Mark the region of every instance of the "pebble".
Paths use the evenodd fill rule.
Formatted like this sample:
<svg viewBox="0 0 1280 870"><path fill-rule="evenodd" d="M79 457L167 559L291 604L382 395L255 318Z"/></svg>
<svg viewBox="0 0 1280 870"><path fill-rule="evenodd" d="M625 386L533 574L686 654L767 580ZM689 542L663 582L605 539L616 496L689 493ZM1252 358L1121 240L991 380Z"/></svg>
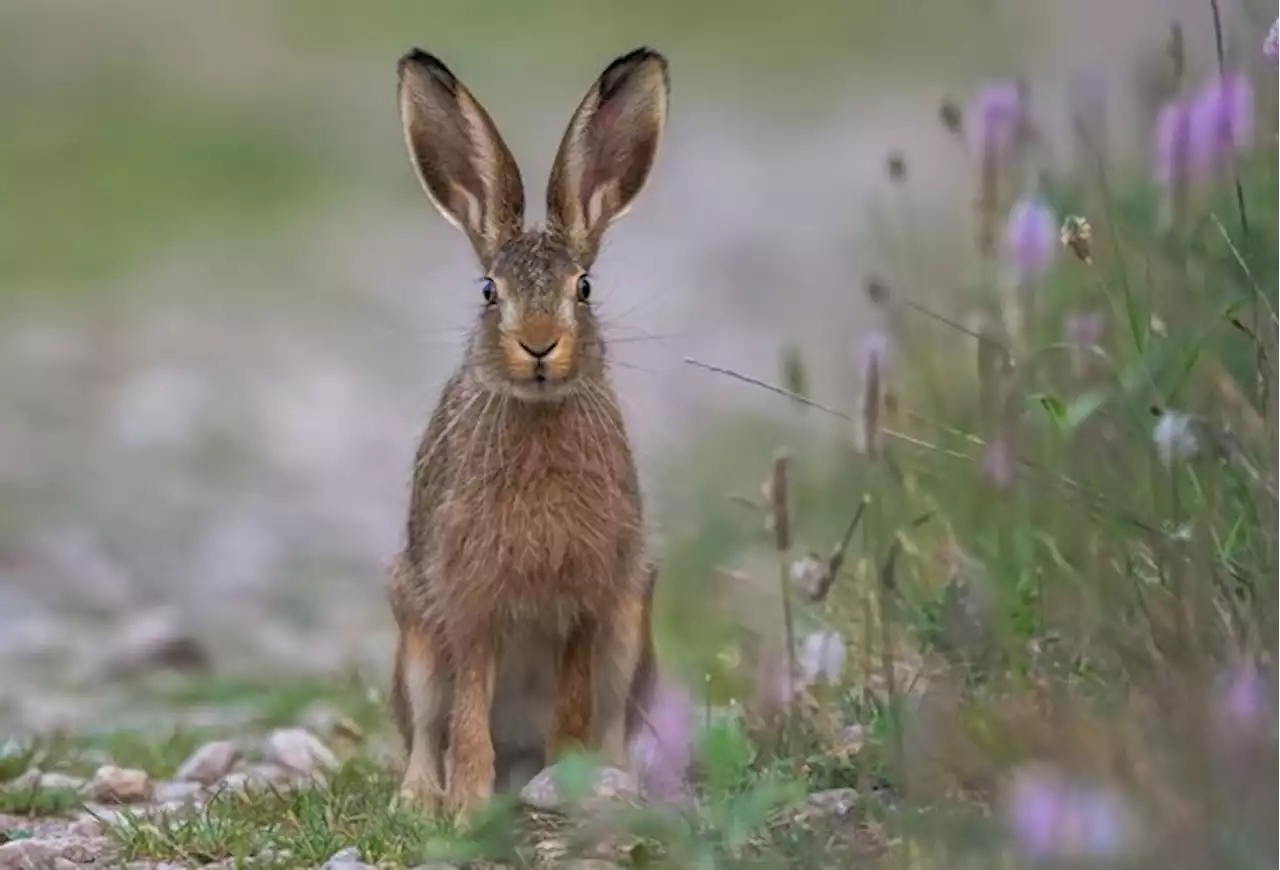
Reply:
<svg viewBox="0 0 1280 870"><path fill-rule="evenodd" d="M36 768L31 768L23 774L11 781L8 786L17 791L52 790L81 791L85 786L86 779L55 772L43 772Z"/></svg>
<svg viewBox="0 0 1280 870"><path fill-rule="evenodd" d="M856 807L859 797L857 791L851 788L837 788L811 793L807 799L807 804L813 809L826 816L833 818L842 818L850 813Z"/></svg>
<svg viewBox="0 0 1280 870"><path fill-rule="evenodd" d="M61 870L65 867L75 867L80 864L91 864L106 853L111 845L105 837L90 838L86 837L58 836L60 837L19 839L0 846L0 870L31 870L35 868Z"/></svg>
<svg viewBox="0 0 1280 870"><path fill-rule="evenodd" d="M104 803L131 803L151 801L154 791L152 781L145 771L121 768L113 765L105 765L99 768L85 790L91 799Z"/></svg>
<svg viewBox="0 0 1280 870"><path fill-rule="evenodd" d="M373 868L374 866L365 863L356 847L347 847L334 854L326 861L320 870L337 870L341 868L345 870L360 870L360 868Z"/></svg>
<svg viewBox="0 0 1280 870"><path fill-rule="evenodd" d="M299 728L278 729L268 737L265 748L265 754L268 760L280 766L304 775L312 775L335 770L339 765L338 759L329 748L309 731Z"/></svg>
<svg viewBox="0 0 1280 870"><path fill-rule="evenodd" d="M211 785L224 777L239 759L240 753L237 746L232 741L214 741L203 745L184 761L177 771L175 778L179 780Z"/></svg>
<svg viewBox="0 0 1280 870"><path fill-rule="evenodd" d="M611 767L604 767L599 770L584 802L584 809L591 809L607 803L620 802L636 802L639 797L639 788L635 777L626 771ZM552 766L545 769L535 776L520 792L521 801L533 809L545 811L563 811L565 807L556 787L556 768Z"/></svg>
<svg viewBox="0 0 1280 870"><path fill-rule="evenodd" d="M204 794L204 788L199 782L177 781L164 781L154 784L154 802L161 804L176 804L180 805L192 803L198 800Z"/></svg>
<svg viewBox="0 0 1280 870"><path fill-rule="evenodd" d="M242 791L262 791L272 789L288 789L296 783L295 775L277 765L258 764L247 766L243 769L228 774L215 786L215 790Z"/></svg>

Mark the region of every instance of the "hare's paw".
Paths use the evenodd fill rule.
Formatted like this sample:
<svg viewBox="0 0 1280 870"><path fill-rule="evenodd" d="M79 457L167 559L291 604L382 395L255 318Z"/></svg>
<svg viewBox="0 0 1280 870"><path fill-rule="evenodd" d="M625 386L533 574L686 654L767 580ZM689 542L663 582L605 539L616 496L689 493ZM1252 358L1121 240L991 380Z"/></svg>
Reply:
<svg viewBox="0 0 1280 870"><path fill-rule="evenodd" d="M447 803L452 818L456 825L463 828L467 827L479 811L485 807L493 796L492 779L458 777L451 785Z"/></svg>
<svg viewBox="0 0 1280 870"><path fill-rule="evenodd" d="M401 809L417 811L427 815L438 815L445 805L447 797L436 781L430 777L414 776L410 774L404 778L398 792L391 801L391 807L393 811Z"/></svg>

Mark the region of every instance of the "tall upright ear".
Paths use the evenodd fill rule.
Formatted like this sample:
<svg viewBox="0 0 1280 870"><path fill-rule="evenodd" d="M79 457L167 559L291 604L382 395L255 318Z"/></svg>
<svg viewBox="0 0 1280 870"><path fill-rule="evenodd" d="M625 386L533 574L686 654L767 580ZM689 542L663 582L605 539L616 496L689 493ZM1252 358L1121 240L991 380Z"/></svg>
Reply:
<svg viewBox="0 0 1280 870"><path fill-rule="evenodd" d="M589 266L595 259L604 230L628 210L648 178L656 156L666 121L669 87L667 63L663 56L647 48L639 48L613 61L592 86L571 119L553 165L547 196L549 221L553 230L560 236L583 266Z"/></svg>
<svg viewBox="0 0 1280 870"><path fill-rule="evenodd" d="M504 243L523 230L524 192L518 166L485 109L439 59L420 49L412 49L398 61L398 96L405 138L416 171L427 194L443 216L468 235L483 265L488 266Z"/></svg>

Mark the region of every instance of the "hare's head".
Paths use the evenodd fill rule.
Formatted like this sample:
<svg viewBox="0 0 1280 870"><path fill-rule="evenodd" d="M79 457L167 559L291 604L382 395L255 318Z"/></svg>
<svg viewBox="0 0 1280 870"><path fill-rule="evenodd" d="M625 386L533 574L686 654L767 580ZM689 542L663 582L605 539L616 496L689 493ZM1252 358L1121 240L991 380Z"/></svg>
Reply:
<svg viewBox="0 0 1280 870"><path fill-rule="evenodd" d="M606 228L629 209L650 173L664 128L668 93L667 65L662 55L642 48L614 60L593 84L569 122L551 172L547 190L547 227L525 229L524 192L519 168L485 109L439 59L418 49L408 53L399 61L399 100L407 145L422 184L437 209L468 236L484 271L477 296L481 311L469 358L474 374L487 386L527 399L552 398L571 390L584 379L599 377L604 369L604 346L592 308L590 271Z"/></svg>

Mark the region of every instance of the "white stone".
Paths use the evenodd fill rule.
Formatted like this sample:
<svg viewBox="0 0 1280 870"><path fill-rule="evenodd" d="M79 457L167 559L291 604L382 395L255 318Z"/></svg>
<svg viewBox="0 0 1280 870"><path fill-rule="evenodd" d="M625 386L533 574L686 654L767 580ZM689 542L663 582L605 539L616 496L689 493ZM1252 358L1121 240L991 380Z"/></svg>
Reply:
<svg viewBox="0 0 1280 870"><path fill-rule="evenodd" d="M301 774L311 775L335 770L339 765L338 759L327 746L307 730L298 728L276 730L268 737L265 748L265 754L268 760L283 767Z"/></svg>
<svg viewBox="0 0 1280 870"><path fill-rule="evenodd" d="M237 747L232 741L213 741L202 746L183 762L176 774L175 779L209 785L221 779L229 772L241 755Z"/></svg>

